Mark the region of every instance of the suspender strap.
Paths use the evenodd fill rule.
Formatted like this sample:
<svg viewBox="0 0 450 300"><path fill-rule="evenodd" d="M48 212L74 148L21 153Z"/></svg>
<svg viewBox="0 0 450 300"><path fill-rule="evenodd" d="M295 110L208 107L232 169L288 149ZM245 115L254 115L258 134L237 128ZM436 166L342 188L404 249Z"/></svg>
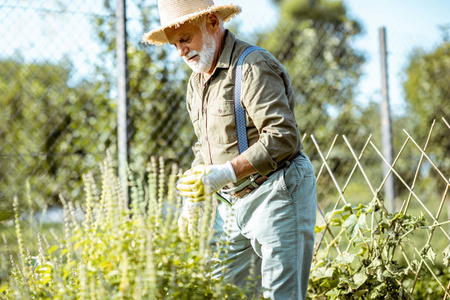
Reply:
<svg viewBox="0 0 450 300"><path fill-rule="evenodd" d="M247 137L246 124L245 111L242 106L241 101L241 94L242 72L242 68L243 62L247 55L254 51L259 50L263 50L262 48L255 46L250 46L242 53L238 61L236 69L235 86L235 97L234 101L235 107L235 115L237 135L238 146L240 154L245 151L248 147L248 141Z"/></svg>

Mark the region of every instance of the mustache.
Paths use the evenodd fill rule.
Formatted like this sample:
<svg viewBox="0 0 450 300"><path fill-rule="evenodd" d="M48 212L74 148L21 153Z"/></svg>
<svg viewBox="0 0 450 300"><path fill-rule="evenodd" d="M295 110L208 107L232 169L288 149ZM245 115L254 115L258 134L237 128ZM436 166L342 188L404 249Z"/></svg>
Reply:
<svg viewBox="0 0 450 300"><path fill-rule="evenodd" d="M184 56L183 55L183 59L187 61L188 60L193 57L200 54L199 53L199 52L195 50L193 50L191 51Z"/></svg>

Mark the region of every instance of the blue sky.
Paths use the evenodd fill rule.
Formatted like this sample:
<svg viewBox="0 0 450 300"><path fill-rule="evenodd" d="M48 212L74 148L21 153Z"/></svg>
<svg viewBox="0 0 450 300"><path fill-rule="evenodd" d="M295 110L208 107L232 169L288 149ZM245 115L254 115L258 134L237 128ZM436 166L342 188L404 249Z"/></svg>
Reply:
<svg viewBox="0 0 450 300"><path fill-rule="evenodd" d="M394 114L401 114L405 112L404 97L401 86L402 78L402 71L408 61L408 56L415 47L421 47L429 50L438 45L442 40L442 35L437 25L450 24L450 0L343 0L348 10L349 16L358 20L364 26L364 32L355 42L355 46L365 53L367 59L364 69L364 74L358 87L359 93L358 99L362 104L371 101L380 101L381 80L379 59L378 29L385 25L387 32L388 62L390 93L391 106ZM271 0L236 0L232 3L242 6L243 11L236 19L245 28L255 26L269 26L277 23L277 11ZM224 0L215 0L216 4L226 4L231 2Z"/></svg>

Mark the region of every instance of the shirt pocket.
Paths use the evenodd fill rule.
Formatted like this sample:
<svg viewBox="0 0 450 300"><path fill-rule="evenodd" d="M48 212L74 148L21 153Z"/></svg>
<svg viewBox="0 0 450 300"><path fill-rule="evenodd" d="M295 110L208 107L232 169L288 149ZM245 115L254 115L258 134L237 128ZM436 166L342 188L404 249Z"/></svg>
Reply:
<svg viewBox="0 0 450 300"><path fill-rule="evenodd" d="M220 144L229 144L237 142L237 137L235 119L234 100L222 100L212 104L209 108L208 133L209 138L214 142Z"/></svg>

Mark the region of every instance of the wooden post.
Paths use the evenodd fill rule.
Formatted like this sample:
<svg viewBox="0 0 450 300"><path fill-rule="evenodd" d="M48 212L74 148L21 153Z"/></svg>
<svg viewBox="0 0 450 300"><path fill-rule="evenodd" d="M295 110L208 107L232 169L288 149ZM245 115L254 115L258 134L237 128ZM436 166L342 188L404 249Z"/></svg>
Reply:
<svg viewBox="0 0 450 300"><path fill-rule="evenodd" d="M386 30L384 26L379 29L380 56L381 70L382 94L381 113L382 141L383 155L388 163L392 165L393 159L393 150L391 120L389 101L389 95L388 76L387 61ZM392 213L396 211L395 202L394 176L391 174L385 183L384 188L385 194L384 198L387 209ZM383 163L384 169L384 174L388 174L390 167Z"/></svg>
<svg viewBox="0 0 450 300"><path fill-rule="evenodd" d="M116 45L118 80L118 149L119 171L119 176L121 181L126 203L125 204L127 208L129 205L129 192L127 176L127 169L129 158L129 136L128 132L129 118L129 86L128 69L127 46L126 13L126 0L117 0L116 15Z"/></svg>

